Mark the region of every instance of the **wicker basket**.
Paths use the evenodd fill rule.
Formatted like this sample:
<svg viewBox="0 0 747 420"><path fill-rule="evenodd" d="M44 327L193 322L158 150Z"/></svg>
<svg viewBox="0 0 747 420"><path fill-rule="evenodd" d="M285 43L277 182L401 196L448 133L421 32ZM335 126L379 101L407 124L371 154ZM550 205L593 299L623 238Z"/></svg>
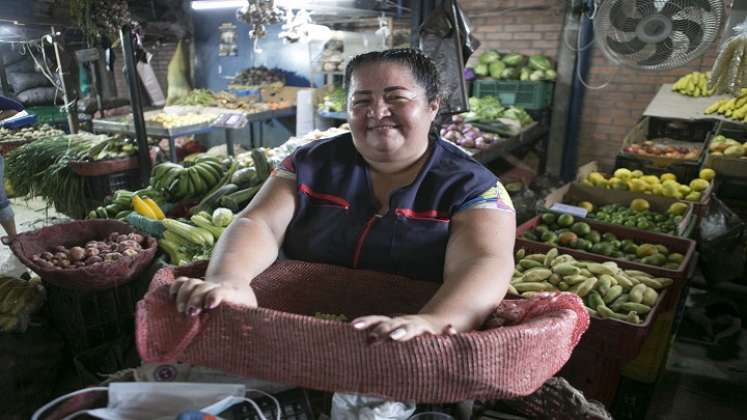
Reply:
<svg viewBox="0 0 747 420"><path fill-rule="evenodd" d="M48 250L59 244L68 247L81 244L91 240L101 240L113 232L128 233L134 232L133 228L123 222L112 220L87 220L53 225L34 231L19 234L10 244L11 251L28 267L38 274L45 281L61 288L84 291L107 289L126 284L150 264L157 252L157 240L147 235L143 251L132 257L123 257L113 262L74 269L44 268L32 261L32 256Z"/></svg>
<svg viewBox="0 0 747 420"><path fill-rule="evenodd" d="M390 341L374 346L366 345L367 332L357 330L347 323L316 319L314 313L344 314L348 319L371 314L415 313L428 301L438 287L437 283L416 281L388 274L319 264L285 261L274 265L251 282L261 308L248 308L226 304L191 319L178 314L167 287L178 276L198 277L204 274L206 264L161 269L153 279L150 291L138 306L136 339L141 356L145 362L159 363L176 360L223 370L228 373L322 390L374 394L397 400L412 400L429 403L451 402L477 398L489 399L508 398L532 393L563 366L588 325L589 318L578 296L566 293L528 300L503 301L497 311L497 317L487 323L483 330L451 336L422 336L403 343Z"/></svg>

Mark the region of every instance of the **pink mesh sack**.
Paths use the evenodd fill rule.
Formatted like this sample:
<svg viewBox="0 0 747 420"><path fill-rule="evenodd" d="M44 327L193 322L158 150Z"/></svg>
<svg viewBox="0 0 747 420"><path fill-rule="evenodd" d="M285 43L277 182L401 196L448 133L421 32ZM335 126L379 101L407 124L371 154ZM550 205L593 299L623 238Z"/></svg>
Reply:
<svg viewBox="0 0 747 420"><path fill-rule="evenodd" d="M320 390L369 394L397 400L442 403L473 399L505 399L532 393L564 365L589 323L589 318L580 299L571 293L547 294L535 299L505 300L482 330L450 336L421 336L404 343L390 341L376 346L366 345L367 332L354 329L349 323L313 318L314 313L343 314L350 320L362 315L416 313L436 291L438 284L416 281L389 274L294 261L278 262L252 281L260 308L224 305L192 319L179 314L168 292L168 285L178 276L201 277L206 269L205 263L179 268L164 268L155 275L150 290L138 305L136 341L142 358L147 362L180 361L224 370L229 373Z"/></svg>

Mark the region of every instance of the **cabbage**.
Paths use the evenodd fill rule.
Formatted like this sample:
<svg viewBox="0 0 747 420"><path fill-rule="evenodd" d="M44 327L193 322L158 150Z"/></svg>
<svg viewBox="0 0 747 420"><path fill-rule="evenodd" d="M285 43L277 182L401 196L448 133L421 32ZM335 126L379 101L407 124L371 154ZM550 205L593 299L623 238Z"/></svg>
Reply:
<svg viewBox="0 0 747 420"><path fill-rule="evenodd" d="M501 61L497 61L492 63L491 63L489 67L489 72L491 77L496 79L500 78L502 71L506 68L505 64Z"/></svg>
<svg viewBox="0 0 747 420"><path fill-rule="evenodd" d="M478 64L474 69L475 72L477 76L484 77L488 75L489 73L488 65L486 64Z"/></svg>
<svg viewBox="0 0 747 420"><path fill-rule="evenodd" d="M480 64L490 64L495 62L499 60L500 58L499 54L495 51L488 51L483 53L479 56L479 60Z"/></svg>
<svg viewBox="0 0 747 420"><path fill-rule="evenodd" d="M543 71L541 70L537 70L533 72L532 72L529 77L529 80L535 81L539 81L544 79L545 75Z"/></svg>
<svg viewBox="0 0 747 420"><path fill-rule="evenodd" d="M545 79L548 80L553 81L556 79L557 75L556 71L554 70L546 70L544 73Z"/></svg>
<svg viewBox="0 0 747 420"><path fill-rule="evenodd" d="M529 58L529 66L534 69L543 71L552 69L552 64L548 58L544 56L540 55L534 55Z"/></svg>

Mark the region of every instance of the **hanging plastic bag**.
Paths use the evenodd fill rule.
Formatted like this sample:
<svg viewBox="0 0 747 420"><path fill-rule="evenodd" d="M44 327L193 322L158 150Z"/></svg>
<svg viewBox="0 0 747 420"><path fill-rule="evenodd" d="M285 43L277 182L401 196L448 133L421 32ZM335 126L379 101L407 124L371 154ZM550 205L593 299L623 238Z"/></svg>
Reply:
<svg viewBox="0 0 747 420"><path fill-rule="evenodd" d="M710 204L703 217L699 229L698 251L700 255L700 260L704 275L710 284L737 279L742 276L745 264L745 254L742 244L745 226L741 218L720 200L714 196L711 200Z"/></svg>
<svg viewBox="0 0 747 420"><path fill-rule="evenodd" d="M747 58L747 18L746 20L733 28L735 35L728 39L723 45L715 61L711 71L711 76L708 83L708 89L711 90L715 89L717 94L730 94L739 97L741 88L747 85L747 66L741 65Z"/></svg>
<svg viewBox="0 0 747 420"><path fill-rule="evenodd" d="M466 87L463 75L465 64L473 52L479 47L480 43L471 33L471 24L455 0L443 2L425 21L419 30L420 38L420 49L434 61L440 72L442 84L445 90L440 111L443 114L461 113L469 110ZM461 61L455 58L462 57Z"/></svg>
<svg viewBox="0 0 747 420"><path fill-rule="evenodd" d="M332 400L331 416L331 420L407 420L414 412L416 407L414 402L406 402L392 401L370 396L355 394L335 393Z"/></svg>

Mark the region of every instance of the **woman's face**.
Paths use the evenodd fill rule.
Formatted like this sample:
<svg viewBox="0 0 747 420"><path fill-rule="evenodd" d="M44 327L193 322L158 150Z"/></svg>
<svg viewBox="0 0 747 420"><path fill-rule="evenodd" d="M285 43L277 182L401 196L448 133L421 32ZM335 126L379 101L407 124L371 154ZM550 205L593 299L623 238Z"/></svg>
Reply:
<svg viewBox="0 0 747 420"><path fill-rule="evenodd" d="M425 89L418 84L408 67L395 63L382 62L363 65L351 75L347 109L354 143L357 149L366 160L380 163L411 162L421 157L428 147L428 134L430 126L438 111L438 101L428 102Z"/></svg>

